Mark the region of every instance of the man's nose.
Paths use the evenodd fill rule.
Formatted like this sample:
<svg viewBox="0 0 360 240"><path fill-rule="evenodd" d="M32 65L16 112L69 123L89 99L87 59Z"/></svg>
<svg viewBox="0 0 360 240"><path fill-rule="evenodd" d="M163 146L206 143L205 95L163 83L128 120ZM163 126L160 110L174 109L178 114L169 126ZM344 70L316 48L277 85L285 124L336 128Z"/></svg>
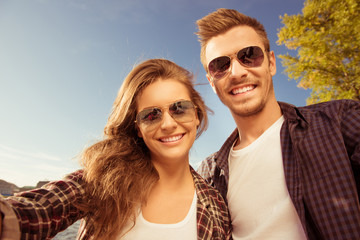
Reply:
<svg viewBox="0 0 360 240"><path fill-rule="evenodd" d="M242 65L240 64L239 60L235 59L234 58L231 62L231 66L230 73L229 77L233 77L242 78L248 75L248 69Z"/></svg>

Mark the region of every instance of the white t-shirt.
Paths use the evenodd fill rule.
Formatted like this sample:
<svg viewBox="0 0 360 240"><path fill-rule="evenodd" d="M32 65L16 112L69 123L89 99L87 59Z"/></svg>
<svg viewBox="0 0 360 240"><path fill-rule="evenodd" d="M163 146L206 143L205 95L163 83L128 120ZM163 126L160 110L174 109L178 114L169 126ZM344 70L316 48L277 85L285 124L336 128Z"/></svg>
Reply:
<svg viewBox="0 0 360 240"><path fill-rule="evenodd" d="M197 196L195 191L193 200L190 208L186 217L180 222L173 224L164 224L152 223L146 220L143 216L141 210L139 215L136 219L136 223L134 227L127 233L125 235L121 240L170 240L168 239L177 240L192 240L190 239L197 240L197 221L196 217L197 207ZM129 225L125 228L127 229L132 225Z"/></svg>
<svg viewBox="0 0 360 240"><path fill-rule="evenodd" d="M288 192L285 180L281 150L280 131L284 118L282 116L256 140L248 146L239 150L235 150L231 149L229 156L229 181L227 197L233 228L233 239L258 239L295 240L306 239L301 223Z"/></svg>

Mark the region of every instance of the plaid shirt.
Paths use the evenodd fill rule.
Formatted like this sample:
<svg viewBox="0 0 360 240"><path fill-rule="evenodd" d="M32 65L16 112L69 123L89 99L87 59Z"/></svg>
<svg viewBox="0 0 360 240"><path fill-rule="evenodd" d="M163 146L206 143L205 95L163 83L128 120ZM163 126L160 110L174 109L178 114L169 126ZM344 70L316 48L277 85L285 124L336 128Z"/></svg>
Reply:
<svg viewBox="0 0 360 240"><path fill-rule="evenodd" d="M73 205L82 198L84 191L83 171L80 170L67 176L62 180L49 183L42 188L20 193L13 197L4 198L0 198L0 210L4 217L3 222L3 232L0 239L3 240L24 239L28 240L35 239L51 239L59 232L65 229L78 220L86 216ZM191 168L191 172L193 177L198 198L197 203L197 223L198 239L231 239L230 224L227 207L222 197L216 190L211 187ZM77 239L93 239L90 229L80 228Z"/></svg>
<svg viewBox="0 0 360 240"><path fill-rule="evenodd" d="M360 206L359 202L360 178L360 102L349 100L339 100L303 107L297 107L279 102L285 120L280 132L284 171L288 190L294 205L309 239L337 239L360 239ZM238 137L238 131L235 130L217 153L210 156L203 162L198 171L209 183L220 191L226 200L229 175L228 160L229 152L234 142Z"/></svg>

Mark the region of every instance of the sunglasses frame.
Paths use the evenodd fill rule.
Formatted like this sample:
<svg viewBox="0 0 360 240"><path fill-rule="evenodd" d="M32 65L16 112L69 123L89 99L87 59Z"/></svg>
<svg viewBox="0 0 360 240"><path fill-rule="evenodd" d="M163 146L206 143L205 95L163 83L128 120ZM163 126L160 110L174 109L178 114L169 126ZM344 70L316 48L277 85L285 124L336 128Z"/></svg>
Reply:
<svg viewBox="0 0 360 240"><path fill-rule="evenodd" d="M229 55L220 56L215 58L210 61L207 67L208 71L208 73L212 81L217 81L227 76L231 70L232 66L232 60L235 58L239 63L241 65L246 68L251 68L260 67L264 61L265 57L265 53L268 53L269 51L265 49L264 51L260 46L248 46L237 51L236 53ZM260 49L262 53L262 59L260 63L259 63L255 66L251 66L247 65L241 61L238 57L238 55L241 51L249 49L250 48ZM229 67L225 70L220 73L224 74L219 77L214 77L211 72L210 69L210 64L215 60L223 57L227 57L229 60Z"/></svg>
<svg viewBox="0 0 360 240"><path fill-rule="evenodd" d="M145 108L140 111L136 114L136 119L134 122L138 125L139 129L141 127L140 125L144 124L147 126L155 126L162 121L164 112L167 111L172 118L177 122L186 123L186 122L190 122L192 121L188 121L182 122L184 121L180 121L175 117L174 117L170 110L170 107L175 104L181 102L183 102L190 103L191 107L194 111L194 116L196 116L196 112L197 106L190 100L185 99L181 99L166 105L162 107L157 106ZM151 124L146 124L139 120L139 114L146 110L150 110L151 109L160 109L161 111L161 117L159 121L155 122L148 122Z"/></svg>

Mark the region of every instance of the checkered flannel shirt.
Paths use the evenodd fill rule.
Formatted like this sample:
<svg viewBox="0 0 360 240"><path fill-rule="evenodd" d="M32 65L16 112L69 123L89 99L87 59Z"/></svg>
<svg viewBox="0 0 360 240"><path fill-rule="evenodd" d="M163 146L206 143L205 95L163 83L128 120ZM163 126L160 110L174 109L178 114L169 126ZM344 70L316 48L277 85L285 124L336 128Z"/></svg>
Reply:
<svg viewBox="0 0 360 240"><path fill-rule="evenodd" d="M37 239L50 239L55 236L58 232L62 231L78 220L87 216L75 207L74 203L81 200L84 193L83 171L80 170L67 176L62 180L49 183L42 188L20 193L12 197L5 198L0 198L0 209L3 216L3 231L0 239L5 240L24 239L28 240ZM191 172L193 177L198 198L197 203L197 223L198 239L219 239L217 240L231 239L230 226L230 222L227 207L221 195L216 190L211 187L191 168ZM93 239L91 229L79 229L79 233L77 239Z"/></svg>
<svg viewBox="0 0 360 240"><path fill-rule="evenodd" d="M360 239L360 206L359 202L360 182L360 102L349 100L339 100L303 107L297 107L284 103L279 102L285 120L280 132L284 171L288 190L294 205L309 239L319 240L342 239L347 239L351 240ZM229 175L228 162L229 151L237 137L239 131L235 130L217 153L210 156L202 163L198 170L208 183L218 189L226 200Z"/></svg>

